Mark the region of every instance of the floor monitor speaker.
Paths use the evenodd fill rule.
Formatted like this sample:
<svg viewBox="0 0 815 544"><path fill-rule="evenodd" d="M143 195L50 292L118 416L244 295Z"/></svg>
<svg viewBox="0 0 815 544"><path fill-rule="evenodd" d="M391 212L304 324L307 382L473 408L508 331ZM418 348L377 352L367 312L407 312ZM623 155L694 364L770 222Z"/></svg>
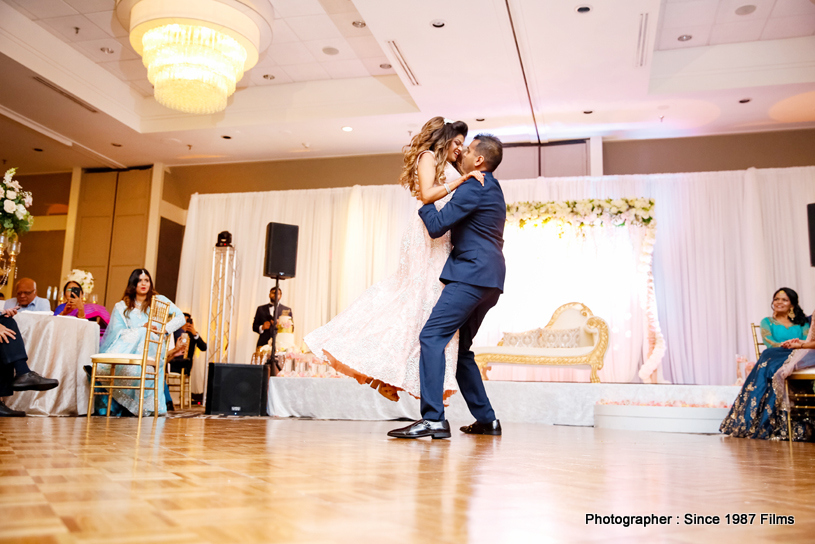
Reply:
<svg viewBox="0 0 815 544"><path fill-rule="evenodd" d="M213 415L235 415L254 416L267 415L266 409L269 372L268 365L225 364L220 363L209 363L205 413Z"/></svg>
<svg viewBox="0 0 815 544"><path fill-rule="evenodd" d="M277 223L268 223L266 234L266 249L264 263L264 275L271 278L278 278L283 279L295 277L299 226Z"/></svg>

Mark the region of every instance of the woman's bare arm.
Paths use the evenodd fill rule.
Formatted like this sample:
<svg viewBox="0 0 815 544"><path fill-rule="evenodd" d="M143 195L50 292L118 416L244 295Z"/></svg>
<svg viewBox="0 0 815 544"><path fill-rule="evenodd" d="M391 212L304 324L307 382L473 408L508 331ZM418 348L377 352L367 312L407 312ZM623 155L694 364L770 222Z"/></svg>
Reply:
<svg viewBox="0 0 815 544"><path fill-rule="evenodd" d="M419 158L418 173L418 186L419 198L423 204L427 204L432 203L446 196L448 192L443 185L434 186L436 171L435 156L431 153L425 153ZM470 177L476 177L483 186L484 182L483 174L478 171L473 171L452 181L445 182L451 191L454 190Z"/></svg>

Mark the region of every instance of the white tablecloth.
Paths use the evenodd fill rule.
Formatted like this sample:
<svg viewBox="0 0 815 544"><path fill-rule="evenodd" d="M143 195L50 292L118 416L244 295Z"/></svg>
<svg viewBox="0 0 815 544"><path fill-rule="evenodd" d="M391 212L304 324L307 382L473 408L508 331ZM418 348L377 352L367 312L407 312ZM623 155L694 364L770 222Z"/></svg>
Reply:
<svg viewBox="0 0 815 544"><path fill-rule="evenodd" d="M99 327L97 323L72 317L57 316L28 312L21 312L16 315L15 319L20 329L28 356L28 364L30 368L45 377L58 379L60 384L56 389L43 392L31 391L17 392L5 402L12 409L23 410L30 415L74 416L86 414L89 390L88 380L82 366L91 364L91 356L99 351Z"/></svg>

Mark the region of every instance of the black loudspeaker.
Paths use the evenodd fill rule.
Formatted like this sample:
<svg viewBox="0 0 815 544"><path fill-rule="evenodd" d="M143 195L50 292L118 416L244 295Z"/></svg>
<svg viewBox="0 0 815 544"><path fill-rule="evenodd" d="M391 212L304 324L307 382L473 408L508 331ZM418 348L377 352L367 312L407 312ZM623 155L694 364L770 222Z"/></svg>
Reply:
<svg viewBox="0 0 815 544"><path fill-rule="evenodd" d="M295 277L299 226L277 223L268 223L266 234L266 250L264 262L264 276L283 279Z"/></svg>
<svg viewBox="0 0 815 544"><path fill-rule="evenodd" d="M810 254L810 258L811 266L815 267L815 203L807 205L808 224L809 240Z"/></svg>
<svg viewBox="0 0 815 544"><path fill-rule="evenodd" d="M205 413L215 415L235 415L254 416L267 415L267 398L269 371L268 365L256 365L209 363Z"/></svg>

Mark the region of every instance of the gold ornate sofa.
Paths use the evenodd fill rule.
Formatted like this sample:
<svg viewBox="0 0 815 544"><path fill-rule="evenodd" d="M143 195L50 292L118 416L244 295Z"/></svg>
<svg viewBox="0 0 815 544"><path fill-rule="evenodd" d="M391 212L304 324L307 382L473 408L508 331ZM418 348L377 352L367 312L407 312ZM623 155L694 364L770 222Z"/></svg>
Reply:
<svg viewBox="0 0 815 544"><path fill-rule="evenodd" d="M567 367L590 367L591 371L590 379L593 384L601 382L597 373L602 367L609 340L608 326L602 318L593 315L590 309L582 303L575 302L561 305L553 314L544 330L549 329L561 330L566 329L580 329L578 335L578 347L540 347L504 346L502 340L497 347L472 347L476 361L484 380L488 380L486 372L494 364L549 365Z"/></svg>

